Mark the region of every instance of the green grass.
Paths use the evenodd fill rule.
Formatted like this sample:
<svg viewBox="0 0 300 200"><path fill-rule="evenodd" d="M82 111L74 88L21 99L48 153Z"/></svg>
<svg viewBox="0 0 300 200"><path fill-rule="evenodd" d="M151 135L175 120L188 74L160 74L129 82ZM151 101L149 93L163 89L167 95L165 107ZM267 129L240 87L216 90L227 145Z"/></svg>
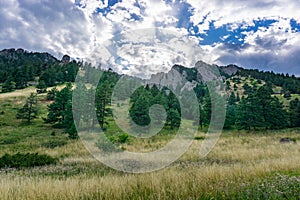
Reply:
<svg viewBox="0 0 300 200"><path fill-rule="evenodd" d="M25 102L25 97L12 97L0 99L0 157L6 153L13 154L20 152L24 154L29 153L45 154L59 159L57 164L53 165L21 169L5 168L0 170L0 199L118 199L263 199L299 199L300 195L300 129L270 130L263 130L252 132L232 130L224 131L214 149L204 158L199 158L199 150L206 135L201 132L195 135L192 145L184 155L165 169L145 174L129 174L116 171L98 162L87 151L80 140L70 140L67 135L63 133L61 129L55 129L42 121L42 117L46 115L47 102L43 100L44 96L39 94L41 110L41 117L34 120L30 126L15 118L16 110ZM116 144L129 151L148 152L160 148L173 138L177 130L163 129L157 136L147 139L139 139L131 136L123 143L117 141ZM125 133L111 119L106 132L107 136L117 137ZM296 143L281 144L279 140L284 137L295 139Z"/></svg>

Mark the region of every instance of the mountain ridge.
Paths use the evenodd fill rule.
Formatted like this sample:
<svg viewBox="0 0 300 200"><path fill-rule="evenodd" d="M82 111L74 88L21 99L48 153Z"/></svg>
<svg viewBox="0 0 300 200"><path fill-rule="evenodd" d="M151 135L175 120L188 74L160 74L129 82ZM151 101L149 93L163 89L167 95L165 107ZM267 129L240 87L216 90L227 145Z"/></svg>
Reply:
<svg viewBox="0 0 300 200"><path fill-rule="evenodd" d="M2 85L2 90L4 84L8 85L13 88L20 89L27 87L29 82L35 82L43 80L46 82L46 86L53 86L64 81L74 81L78 70L84 63L73 60L68 55L64 55L60 60L46 52L32 52L19 48L17 49L11 48L9 49L4 49L0 51L0 85ZM189 88L194 87L195 83L200 82L206 82L215 79L222 79L223 81L236 75L247 77L250 76L283 88L283 89L292 93L300 93L300 85L299 87L300 78L287 74L286 75L267 71L261 71L257 69L245 69L234 64L229 64L224 66L220 66L215 64L208 64L201 60L196 63L194 67L190 68L175 64L167 73L161 72L151 75L151 79L145 81L151 84L152 82L157 84L166 85L167 82L171 82L173 88L176 87L176 83L182 82L185 78L189 83ZM175 69L179 73L174 72ZM15 83L16 87L12 84ZM213 71L217 69L219 71Z"/></svg>

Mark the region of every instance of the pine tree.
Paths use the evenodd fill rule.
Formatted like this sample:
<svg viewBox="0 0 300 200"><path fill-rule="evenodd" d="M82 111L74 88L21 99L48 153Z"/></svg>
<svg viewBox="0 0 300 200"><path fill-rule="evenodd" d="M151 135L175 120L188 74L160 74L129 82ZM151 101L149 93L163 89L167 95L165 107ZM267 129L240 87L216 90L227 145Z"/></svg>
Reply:
<svg viewBox="0 0 300 200"><path fill-rule="evenodd" d="M259 105L257 97L253 94L249 94L247 98L243 98L240 102L237 107L236 117L237 117L236 123L238 127L238 128L242 129L251 130L252 127L255 131L258 127L263 127L264 120L261 113L261 106Z"/></svg>
<svg viewBox="0 0 300 200"><path fill-rule="evenodd" d="M129 112L131 118L136 124L141 126L145 126L149 124L151 120L148 113L149 111L149 101L146 97L145 94L141 94L137 100L132 105Z"/></svg>
<svg viewBox="0 0 300 200"><path fill-rule="evenodd" d="M59 126L65 127L63 123L65 119L65 112L67 108L67 105L72 98L72 85L69 83L67 83L66 87L56 93L55 98L53 103L48 106L48 112L49 112L45 121L48 123L54 123L52 124L58 123Z"/></svg>
<svg viewBox="0 0 300 200"><path fill-rule="evenodd" d="M3 93L8 92L14 91L16 88L16 83L14 82L12 77L8 77L6 81L3 83L2 87L2 91Z"/></svg>
<svg viewBox="0 0 300 200"><path fill-rule="evenodd" d="M168 109L167 116L167 123L165 123L169 126L170 126L171 129L177 128L179 127L181 122L181 118L179 113L178 110L174 109L170 109L169 111Z"/></svg>
<svg viewBox="0 0 300 200"><path fill-rule="evenodd" d="M258 89L256 93L255 93L258 99L258 103L260 104L261 108L261 113L263 117L264 121L264 125L263 125L266 129L271 128L283 128L287 126L287 114L283 107L282 103L279 102L278 98L274 97L271 96L273 91L272 90L270 86L266 85L264 85Z"/></svg>
<svg viewBox="0 0 300 200"><path fill-rule="evenodd" d="M110 81L104 81L103 83L99 83L98 87L97 87L95 100L96 114L100 126L103 130L105 124L107 124L106 120L104 119L107 117L111 114L112 111L111 110L108 106L109 105L111 100L110 99L112 91L112 88L109 82Z"/></svg>
<svg viewBox="0 0 300 200"><path fill-rule="evenodd" d="M236 103L236 97L234 92L231 92L231 93L228 100L228 104L231 105L235 105Z"/></svg>
<svg viewBox="0 0 300 200"><path fill-rule="evenodd" d="M272 101L270 105L270 109L271 111L268 115L268 123L270 124L270 128L274 129L285 128L288 126L288 120L287 122L288 114L286 110L284 110L283 105L276 96Z"/></svg>
<svg viewBox="0 0 300 200"><path fill-rule="evenodd" d="M289 112L290 123L290 127L300 127L300 102L298 98L297 98L294 100L290 101Z"/></svg>
<svg viewBox="0 0 300 200"><path fill-rule="evenodd" d="M39 109L37 103L38 105L37 98L37 94L33 93L32 92L28 98L27 98L26 102L22 108L18 109L16 117L18 119L24 119L26 120L28 124L30 124L33 118L34 119L38 117L38 115Z"/></svg>
<svg viewBox="0 0 300 200"><path fill-rule="evenodd" d="M50 101L54 100L55 98L55 96L58 91L56 87L53 88L49 91L47 93L46 99Z"/></svg>
<svg viewBox="0 0 300 200"><path fill-rule="evenodd" d="M233 127L235 125L236 119L236 105L234 104L228 104L226 108L226 115L224 127L225 129L229 129Z"/></svg>
<svg viewBox="0 0 300 200"><path fill-rule="evenodd" d="M211 120L212 104L210 95L207 93L204 98L203 105L203 112L202 119L199 121L202 121L204 125L209 125Z"/></svg>

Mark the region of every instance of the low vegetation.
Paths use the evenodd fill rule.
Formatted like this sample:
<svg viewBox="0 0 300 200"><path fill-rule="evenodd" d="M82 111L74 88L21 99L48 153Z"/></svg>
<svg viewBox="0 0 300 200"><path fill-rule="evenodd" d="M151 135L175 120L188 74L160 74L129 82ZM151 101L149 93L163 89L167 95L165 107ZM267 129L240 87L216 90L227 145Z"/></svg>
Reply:
<svg viewBox="0 0 300 200"><path fill-rule="evenodd" d="M48 165L52 164L56 164L57 160L57 159L50 157L52 156L44 155L40 155L37 153L28 153L24 154L20 153L17 153L12 155L6 154L0 158L0 168L15 168L19 169L20 168L24 168L40 166Z"/></svg>
<svg viewBox="0 0 300 200"><path fill-rule="evenodd" d="M202 142L206 135L204 132L197 135L189 150L178 160L165 169L145 174L128 174L112 170L95 160L86 150L80 140L70 140L67 135L60 129L54 129L51 125L45 124L41 118L47 115L47 105L41 103L41 117L32 121L30 126L15 118L16 111L15 107L21 107L27 99L23 97L11 98L0 101L0 105L6 116L1 115L0 138L1 157L8 153L12 159L19 152L19 157L26 155L47 155L60 160L54 164L36 167L16 169L4 167L0 170L0 199L108 199L252 199L298 199L300 194L299 180L300 176L299 172L300 160L299 154L300 144L300 130L296 129L273 130L259 130L251 132L233 130L224 132L214 149L204 158L200 158L198 153ZM120 134L120 138L115 136L116 144L121 145L131 151L142 151L137 147L145 149L154 149L163 145L173 136L164 133L151 142L137 139ZM112 135L117 129L110 119L107 134ZM281 138L291 138L291 142L280 143ZM46 95L38 94L39 101L44 101Z"/></svg>
<svg viewBox="0 0 300 200"><path fill-rule="evenodd" d="M205 157L199 157L199 149L208 135L207 131L211 116L211 100L207 87L197 79L197 71L179 66L174 67L187 75L187 80L197 82L194 88L200 106L191 110L200 109L199 123L192 124L200 130L194 137L193 143L183 156L169 166L161 170L143 174L130 174L116 171L100 163L92 157L78 137L75 124L85 124L87 128L102 127L108 140L97 142L99 148L109 151L108 141L114 143L119 149L134 152L148 152L160 149L173 139L180 125L188 122L193 119L181 120L182 109L174 93L164 88L147 85L138 88L131 96L129 116L137 125L148 125L151 121L148 111L152 105L161 104L166 112L166 117L159 113L156 123L163 121L165 125L156 136L148 138L137 138L120 129L113 118L111 100L113 88L121 76L109 70L104 71L97 87L94 88L84 82L78 82L75 86L68 82L74 81L76 72L82 67L82 63L70 62L67 56L62 62L46 54L35 55L35 65L29 62L34 53L11 50L6 50L10 53L25 57L23 63L18 60L12 63L7 72L3 69L7 60L0 58L0 72L3 76L1 80L2 86L0 98L0 199L134 199L300 199L300 123L299 78L288 75L242 70L236 76L228 77L225 85L227 104L227 113L224 131L213 150ZM86 110L88 106L85 101L72 102L74 93L83 99L95 97L95 109L96 117ZM126 99L122 99L128 85L124 84L120 89L119 99L116 105L119 109ZM80 105L76 116L71 112L76 104ZM41 65L46 57L48 67ZM47 88L61 83L64 85L51 88ZM16 70L12 65L22 64ZM21 92L12 90L25 87ZM38 87L26 87L32 83ZM94 89L96 95L91 95ZM34 93L38 89L38 94Z"/></svg>

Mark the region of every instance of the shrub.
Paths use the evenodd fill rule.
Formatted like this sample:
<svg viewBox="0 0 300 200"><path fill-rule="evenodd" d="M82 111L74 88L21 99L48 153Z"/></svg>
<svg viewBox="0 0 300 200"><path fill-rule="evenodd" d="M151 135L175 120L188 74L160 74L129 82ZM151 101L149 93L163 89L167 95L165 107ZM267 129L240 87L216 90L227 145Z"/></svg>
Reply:
<svg viewBox="0 0 300 200"><path fill-rule="evenodd" d="M120 143L126 143L129 137L129 135L125 133L118 135L118 137L117 141Z"/></svg>
<svg viewBox="0 0 300 200"><path fill-rule="evenodd" d="M48 155L35 153L28 153L24 154L20 153L19 153L12 155L6 154L0 158L0 168L16 168L18 169L23 168L27 168L31 167L48 165L52 164L56 164L58 160Z"/></svg>
<svg viewBox="0 0 300 200"><path fill-rule="evenodd" d="M205 138L205 136L196 136L195 135L194 140L204 140Z"/></svg>

